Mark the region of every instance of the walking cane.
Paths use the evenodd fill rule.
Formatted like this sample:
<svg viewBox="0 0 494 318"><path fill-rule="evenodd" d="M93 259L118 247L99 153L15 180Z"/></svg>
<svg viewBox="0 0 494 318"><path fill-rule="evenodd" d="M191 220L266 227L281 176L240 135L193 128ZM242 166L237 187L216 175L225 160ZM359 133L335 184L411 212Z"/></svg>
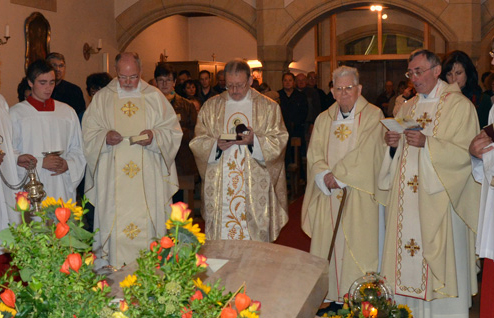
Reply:
<svg viewBox="0 0 494 318"><path fill-rule="evenodd" d="M332 256L337 235L341 219L343 208L346 200L347 192L346 187L342 189L343 192L341 201L338 212L337 218L331 243L330 248L328 259L330 264Z"/></svg>

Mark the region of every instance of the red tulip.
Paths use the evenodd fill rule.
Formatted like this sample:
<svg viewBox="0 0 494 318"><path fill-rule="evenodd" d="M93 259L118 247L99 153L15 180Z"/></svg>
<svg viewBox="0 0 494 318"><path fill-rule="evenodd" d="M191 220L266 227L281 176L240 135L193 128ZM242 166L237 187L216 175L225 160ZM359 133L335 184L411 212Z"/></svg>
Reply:
<svg viewBox="0 0 494 318"><path fill-rule="evenodd" d="M235 305L238 311L240 312L247 308L250 305L251 301L250 297L248 296L244 293L238 293L235 298Z"/></svg>
<svg viewBox="0 0 494 318"><path fill-rule="evenodd" d="M171 240L168 236L165 236L161 239L160 243L161 247L166 249L169 248L173 247L175 245L172 239Z"/></svg>
<svg viewBox="0 0 494 318"><path fill-rule="evenodd" d="M69 263L67 258L62 265L60 270L59 271L68 275L70 274L69 267Z"/></svg>
<svg viewBox="0 0 494 318"><path fill-rule="evenodd" d="M369 303L371 302L366 301L361 303L361 312L364 317L367 318L369 317L373 308L373 306Z"/></svg>
<svg viewBox="0 0 494 318"><path fill-rule="evenodd" d="M67 258L70 268L75 271L78 272L82 264L82 259L80 254L76 253L72 253L67 256Z"/></svg>
<svg viewBox="0 0 494 318"><path fill-rule="evenodd" d="M236 318L237 316L237 312L233 309L230 307L225 307L221 312L221 318Z"/></svg>
<svg viewBox="0 0 494 318"><path fill-rule="evenodd" d="M16 297L13 291L9 289L5 289L5 291L0 294L0 297L1 299L8 307L15 308Z"/></svg>
<svg viewBox="0 0 494 318"><path fill-rule="evenodd" d="M258 301L252 301L251 305L249 307L249 311L255 312L260 310L261 306L261 303Z"/></svg>
<svg viewBox="0 0 494 318"><path fill-rule="evenodd" d="M66 223L59 222L56 227L55 234L58 239L60 239L66 235L69 232L70 228Z"/></svg>
<svg viewBox="0 0 494 318"><path fill-rule="evenodd" d="M69 208L60 207L55 210L55 214L60 223L66 223L70 217L71 213L71 212Z"/></svg>

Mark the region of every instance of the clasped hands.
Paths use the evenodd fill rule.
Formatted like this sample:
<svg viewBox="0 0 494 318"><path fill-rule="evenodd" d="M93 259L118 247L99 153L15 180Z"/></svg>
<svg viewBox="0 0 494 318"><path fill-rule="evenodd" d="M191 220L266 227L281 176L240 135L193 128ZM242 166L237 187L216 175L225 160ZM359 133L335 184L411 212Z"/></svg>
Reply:
<svg viewBox="0 0 494 318"><path fill-rule="evenodd" d="M405 130L404 133L407 143L412 146L417 147L425 147L426 136L417 130ZM387 145L394 148L398 147L399 141L402 135L393 131L386 131L384 138Z"/></svg>
<svg viewBox="0 0 494 318"><path fill-rule="evenodd" d="M249 132L248 134L240 133L236 134L241 137L241 140L239 140L229 141L218 138L217 145L218 148L223 151L227 150L229 148L234 145L253 145L254 137L254 133L253 128L249 126L247 128Z"/></svg>
<svg viewBox="0 0 494 318"><path fill-rule="evenodd" d="M116 131L112 130L107 133L106 138L106 144L112 146L114 146L120 143L123 139L122 135ZM148 130L144 130L138 135L142 135L146 134L148 135L148 139L138 141L135 143L142 146L146 146L151 144L153 140L153 135L154 137L152 130L146 129Z"/></svg>

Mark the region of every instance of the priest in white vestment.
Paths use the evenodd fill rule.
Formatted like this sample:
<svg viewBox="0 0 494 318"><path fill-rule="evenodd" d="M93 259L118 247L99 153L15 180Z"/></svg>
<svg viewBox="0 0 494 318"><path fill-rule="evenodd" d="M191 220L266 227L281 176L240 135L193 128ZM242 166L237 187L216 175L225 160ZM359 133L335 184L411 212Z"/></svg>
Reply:
<svg viewBox="0 0 494 318"><path fill-rule="evenodd" d="M141 249L148 248L150 242L166 233L165 224L171 212L172 195L178 190L178 182L175 164L175 157L180 145L182 133L177 117L171 105L159 90L140 79L141 65L137 54L125 52L116 56L116 69L117 77L95 95L83 118L84 152L88 162L85 188L85 192L90 201L95 207L95 228L99 228L93 248L99 260L95 266L99 267L109 264L116 267L128 264L137 258Z"/></svg>
<svg viewBox="0 0 494 318"><path fill-rule="evenodd" d="M71 198L74 203L76 199L76 189L82 179L86 163L83 153L82 144L81 129L78 118L73 108L62 102L55 101L50 97L55 85L55 75L52 66L45 61L39 60L34 62L28 67L27 74L28 83L31 88L31 94L26 100L15 105L10 109L13 131L13 147L18 154L30 154L37 159L37 172L47 195L67 201ZM23 178L29 163L23 165L20 161L18 171L19 179Z"/></svg>
<svg viewBox="0 0 494 318"><path fill-rule="evenodd" d="M253 81L248 64L244 61L236 59L226 64L225 71L227 91L208 100L200 110L195 130L195 137L190 143L202 180L202 209L205 222L205 231L207 239L219 239L252 240L271 242L277 238L281 228L288 222L286 180L284 165L284 157L288 136L278 104L250 88ZM244 124L248 131L233 135L241 140L227 140L223 134L230 134L238 124Z"/></svg>
<svg viewBox="0 0 494 318"><path fill-rule="evenodd" d="M302 208L302 228L311 238L311 254L327 259L335 229L343 192L346 188L347 194L343 207L342 215L329 268L330 275L327 299L341 302L353 282L370 271L378 272L379 203L375 200L376 181L382 161L385 145L383 141L384 127L380 122L383 117L382 111L361 96L362 87L359 83L358 69L342 65L333 72L333 84L332 92L337 102L317 117L312 134L307 157L308 181Z"/></svg>
<svg viewBox="0 0 494 318"><path fill-rule="evenodd" d="M438 79L441 69L439 58L429 50L417 50L412 53L409 59L407 77L411 79L418 94L397 113L396 118L401 119L413 118L419 125L418 130L405 130L404 135L391 131L386 132L385 139L388 146L379 179L379 187L389 191L386 212L386 234L381 273L394 289L396 302L410 305L415 317L468 317L471 295L477 292L473 242L477 224L480 187L473 179L468 149L470 142L478 132L478 122L474 106L461 92L457 84L450 85Z"/></svg>

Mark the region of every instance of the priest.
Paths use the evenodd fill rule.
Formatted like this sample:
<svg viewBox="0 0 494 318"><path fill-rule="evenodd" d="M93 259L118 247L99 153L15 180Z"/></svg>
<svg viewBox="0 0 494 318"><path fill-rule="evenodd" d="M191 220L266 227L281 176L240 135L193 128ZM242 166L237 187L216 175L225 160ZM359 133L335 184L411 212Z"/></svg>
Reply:
<svg viewBox="0 0 494 318"><path fill-rule="evenodd" d="M478 122L474 105L461 92L457 85L450 85L440 80L441 66L439 58L429 50L416 50L410 54L407 75L413 83L418 95L400 109L395 118L402 119L414 118L418 126L401 134L391 131L386 132L385 141L388 147L379 178L379 187L389 191L387 202L386 234L381 272L394 288L397 303L409 304L415 317L467 317L472 294L477 292L473 246L474 232L477 228L480 188L473 178L468 149L471 141L479 131Z"/></svg>
<svg viewBox="0 0 494 318"><path fill-rule="evenodd" d="M246 62L238 58L227 63L225 73L227 91L210 99L204 104L199 113L195 131L195 137L190 143L202 180L202 209L205 222L205 231L207 239L221 239L254 240L266 242L273 242L288 220L287 209L287 196L284 163L284 155L288 137L279 106L250 87L253 81L250 68ZM245 131L236 130L235 127L244 127ZM231 136L231 130L239 133Z"/></svg>
<svg viewBox="0 0 494 318"><path fill-rule="evenodd" d="M53 100L51 95L55 85L55 74L52 66L43 60L38 60L29 65L27 72L28 83L31 88L31 95L25 100L15 105L10 109L13 131L13 147L18 154L30 154L37 159L37 172L47 194L56 198L60 197L65 201L71 199L74 203L76 199L76 189L82 179L86 163L83 153L82 146L81 128L75 111L67 104ZM24 168L28 168L34 161L18 160L18 169L19 179L23 178L26 172Z"/></svg>
<svg viewBox="0 0 494 318"><path fill-rule="evenodd" d="M99 260L95 266L100 267L109 264L116 267L128 264L137 258L140 250L148 247L151 240L166 233L165 223L171 211L170 205L173 194L179 189L175 164L175 156L179 148L182 136L182 132L173 108L161 92L141 79L141 63L137 54L126 52L117 55L115 62L117 77L104 88L96 93L83 118L84 152L88 162L86 177L85 192L90 201L95 207L95 227L101 230L96 234L93 248Z"/></svg>
<svg viewBox="0 0 494 318"><path fill-rule="evenodd" d="M334 71L332 92L337 102L317 117L312 134L307 156L308 181L302 208L302 227L305 233L311 237L310 253L327 260L333 236L336 232L334 248L330 261L329 271L330 275L327 299L341 302L353 282L368 271L378 271L379 204L376 200L376 180L382 160L384 151L383 135L385 131L379 120L384 117L379 108L369 103L361 94L362 87L359 83L359 73L354 67L341 66ZM338 213L343 203L341 221L337 225ZM347 191L346 199L342 200L343 188Z"/></svg>

